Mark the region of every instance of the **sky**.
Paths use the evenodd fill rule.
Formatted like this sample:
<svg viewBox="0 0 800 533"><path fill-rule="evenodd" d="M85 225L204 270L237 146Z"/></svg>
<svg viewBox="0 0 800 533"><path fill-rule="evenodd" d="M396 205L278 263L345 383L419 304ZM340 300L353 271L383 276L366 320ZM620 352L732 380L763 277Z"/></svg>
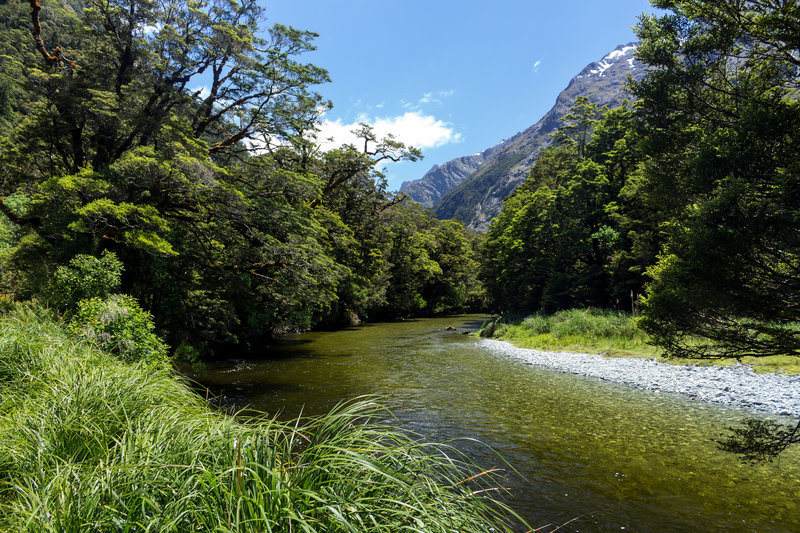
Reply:
<svg viewBox="0 0 800 533"><path fill-rule="evenodd" d="M589 63L599 60L617 46L636 40L633 28L640 13L654 11L647 0L401 0L263 0L268 24L278 23L318 33L317 50L300 58L328 70L332 81L315 89L335 107L323 117L321 138L334 137L337 142L347 142L349 132L360 122L371 123L379 134L393 133L397 139L422 150L423 161L393 164L385 168L390 190L398 190L403 181L421 178L433 165L485 150L536 123L553 105L558 94Z"/></svg>

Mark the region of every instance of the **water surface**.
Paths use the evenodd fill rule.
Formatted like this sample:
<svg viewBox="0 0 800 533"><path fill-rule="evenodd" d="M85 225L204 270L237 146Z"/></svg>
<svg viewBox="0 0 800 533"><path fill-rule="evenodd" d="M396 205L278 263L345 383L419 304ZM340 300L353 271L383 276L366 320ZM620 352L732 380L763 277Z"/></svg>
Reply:
<svg viewBox="0 0 800 533"><path fill-rule="evenodd" d="M504 466L489 447L496 450L520 473L507 476L504 484L512 492L507 502L533 525L547 531L574 519L558 531L800 531L800 453L790 450L779 462L751 467L717 450L712 439L751 413L665 394L646 393L620 385L528 366L480 348L477 339L459 332L479 327L483 317L464 316L375 324L333 332L318 332L289 336L264 351L264 360L234 361L211 364L205 374L193 376L229 406L251 407L287 418L324 413L338 403L365 394L380 394L400 425L431 440L470 439L456 444L484 468Z"/></svg>

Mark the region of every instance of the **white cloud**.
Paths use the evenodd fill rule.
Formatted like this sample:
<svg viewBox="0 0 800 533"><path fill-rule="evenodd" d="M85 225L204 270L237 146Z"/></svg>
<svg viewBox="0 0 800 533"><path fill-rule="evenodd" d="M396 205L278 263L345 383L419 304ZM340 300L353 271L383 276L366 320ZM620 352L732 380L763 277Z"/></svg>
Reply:
<svg viewBox="0 0 800 533"><path fill-rule="evenodd" d="M408 111L401 115L392 117L372 118L362 115L353 123L345 124L339 119L334 121L325 119L321 123L318 137L322 150L328 150L344 144L352 144L359 146L361 142L352 134L352 130L357 129L361 122L371 125L375 133L379 138L392 134L396 140L420 149L439 147L447 144L460 142L462 138L460 133L456 132L451 125L430 115L425 115L418 111ZM327 139L333 138L332 142Z"/></svg>
<svg viewBox="0 0 800 533"><path fill-rule="evenodd" d="M423 95L423 97L417 102L420 104L425 104L430 103L437 100L434 99L433 93L429 92L428 92Z"/></svg>
<svg viewBox="0 0 800 533"><path fill-rule="evenodd" d="M418 111L425 105L431 104L442 105L444 99L452 96L455 94L455 90L442 90L434 92L427 92L415 102L401 101L402 108L414 111Z"/></svg>
<svg viewBox="0 0 800 533"><path fill-rule="evenodd" d="M537 60L533 65L533 69L534 73L538 72L539 68L541 64L541 60Z"/></svg>

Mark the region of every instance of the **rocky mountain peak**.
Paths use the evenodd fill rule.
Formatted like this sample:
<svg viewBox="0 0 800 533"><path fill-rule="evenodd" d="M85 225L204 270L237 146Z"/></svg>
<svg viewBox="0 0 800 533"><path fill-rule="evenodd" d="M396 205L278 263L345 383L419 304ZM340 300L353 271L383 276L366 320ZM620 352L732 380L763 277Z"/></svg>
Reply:
<svg viewBox="0 0 800 533"><path fill-rule="evenodd" d="M625 85L629 75L635 79L641 78L645 71L634 55L636 42L619 46L599 60L588 65L574 77L556 99L555 105L537 122L527 129L478 154L455 159L441 165L436 165L420 179L404 183L401 187L411 198L426 206L433 207L440 219L460 218L473 229L486 230L492 218L499 213L503 201L525 178L537 155L550 141L550 135L560 126L560 118L566 114L578 96L586 96L589 100L602 106L614 107L620 105L627 96Z"/></svg>
<svg viewBox="0 0 800 533"><path fill-rule="evenodd" d="M609 69L621 63L626 63L628 69L633 70L637 67L635 55L636 43L627 43L629 44L619 46L599 61L588 65L573 80L578 80L594 76L598 78L604 77Z"/></svg>

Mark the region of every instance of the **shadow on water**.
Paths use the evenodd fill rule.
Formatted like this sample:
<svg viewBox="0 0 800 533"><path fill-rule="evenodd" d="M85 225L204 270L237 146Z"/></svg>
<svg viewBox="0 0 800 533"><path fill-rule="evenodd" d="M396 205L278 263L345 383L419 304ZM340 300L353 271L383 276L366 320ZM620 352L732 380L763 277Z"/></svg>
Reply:
<svg viewBox="0 0 800 533"><path fill-rule="evenodd" d="M283 339L282 358L262 353L262 360L213 365L195 379L226 399L225 408L248 407L290 420L297 416L322 414L341 402L363 395L378 394L396 417L396 424L428 441L450 442L484 468L507 468L497 453L520 473L508 472L509 503L533 525L562 524L579 517L558 531L764 531L777 532L800 531L797 496L800 489L800 453L790 452L779 463L749 467L716 449L712 439L751 413L690 400L672 395L647 393L611 383L527 366L484 350L476 337L459 334L465 329L477 329L486 317L472 315L381 324L330 332L313 332Z"/></svg>
<svg viewBox="0 0 800 533"><path fill-rule="evenodd" d="M461 325L462 328L468 330L472 332L478 331L483 325L490 317L484 317L481 319L476 319L468 320L464 321Z"/></svg>

